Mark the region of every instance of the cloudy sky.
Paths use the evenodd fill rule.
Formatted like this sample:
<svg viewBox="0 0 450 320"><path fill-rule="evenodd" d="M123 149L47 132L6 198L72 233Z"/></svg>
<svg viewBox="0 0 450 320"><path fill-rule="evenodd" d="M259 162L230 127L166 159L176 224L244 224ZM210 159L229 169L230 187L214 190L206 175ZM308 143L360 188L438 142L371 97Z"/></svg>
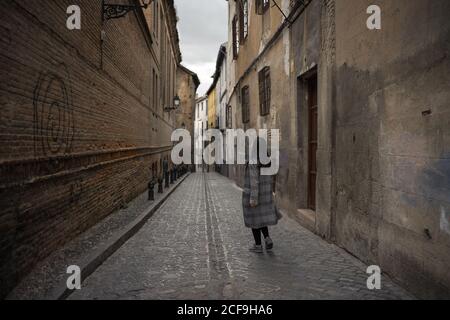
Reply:
<svg viewBox="0 0 450 320"><path fill-rule="evenodd" d="M178 27L180 35L181 47L183 58L182 64L198 74L201 81L201 85L198 91L198 95L203 95L208 89L212 81L211 77L215 70L215 64L220 45L227 41L227 28L228 18L227 14L228 4L226 0L175 0L179 21Z"/></svg>

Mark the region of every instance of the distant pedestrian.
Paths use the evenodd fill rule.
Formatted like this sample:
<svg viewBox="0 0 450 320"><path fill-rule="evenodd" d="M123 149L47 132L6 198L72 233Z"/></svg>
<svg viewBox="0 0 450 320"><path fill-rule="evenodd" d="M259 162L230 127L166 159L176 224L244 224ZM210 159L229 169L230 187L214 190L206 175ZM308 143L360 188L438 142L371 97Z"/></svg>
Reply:
<svg viewBox="0 0 450 320"><path fill-rule="evenodd" d="M163 163L163 172L165 183L165 188L169 188L170 184L169 177L170 179L169 172L169 163L167 159L168 158L164 158Z"/></svg>
<svg viewBox="0 0 450 320"><path fill-rule="evenodd" d="M282 216L277 209L274 201L273 188L273 176L261 175L261 167L270 167L270 163L263 166L259 160L259 152L260 148L265 148L262 150L267 150L267 144L266 140L259 138L252 149L256 159L258 159L258 164L250 164L248 156L245 168L245 182L243 196L243 209L245 226L252 229L255 243L250 249L251 252L263 253L262 236L264 236L266 250L272 250L274 245L269 233L268 227L276 225Z"/></svg>

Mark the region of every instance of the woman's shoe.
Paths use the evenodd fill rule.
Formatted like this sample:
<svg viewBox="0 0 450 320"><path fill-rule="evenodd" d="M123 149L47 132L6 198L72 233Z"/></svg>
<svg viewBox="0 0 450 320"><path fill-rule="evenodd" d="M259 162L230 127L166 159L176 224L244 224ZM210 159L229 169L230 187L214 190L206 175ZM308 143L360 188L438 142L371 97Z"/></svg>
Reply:
<svg viewBox="0 0 450 320"><path fill-rule="evenodd" d="M252 246L250 249L249 247L249 251L256 253L263 253L263 246L261 245L256 245Z"/></svg>
<svg viewBox="0 0 450 320"><path fill-rule="evenodd" d="M269 237L268 236L265 240L266 248L266 250L272 250L274 245L272 239Z"/></svg>

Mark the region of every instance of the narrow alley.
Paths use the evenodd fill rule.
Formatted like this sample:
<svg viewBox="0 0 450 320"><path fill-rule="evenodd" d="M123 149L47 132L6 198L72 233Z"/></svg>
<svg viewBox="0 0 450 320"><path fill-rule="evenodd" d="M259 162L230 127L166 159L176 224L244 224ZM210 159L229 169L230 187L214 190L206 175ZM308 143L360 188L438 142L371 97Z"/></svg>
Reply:
<svg viewBox="0 0 450 320"><path fill-rule="evenodd" d="M251 231L243 225L241 198L241 190L231 181L216 173L197 173L189 176L140 231L83 282L82 288L71 295L70 299L248 299L412 299L407 293L384 277L381 290L368 291L366 284L367 279L366 266L342 250L324 241L303 228L288 217L284 217L279 225L271 230L276 245L273 251L258 255L247 250L252 243Z"/></svg>
<svg viewBox="0 0 450 320"><path fill-rule="evenodd" d="M0 11L0 239L0 300L159 300L169 300L176 305L183 300L241 301L313 300L450 300L450 53L450 0L345 0L6 0Z"/></svg>

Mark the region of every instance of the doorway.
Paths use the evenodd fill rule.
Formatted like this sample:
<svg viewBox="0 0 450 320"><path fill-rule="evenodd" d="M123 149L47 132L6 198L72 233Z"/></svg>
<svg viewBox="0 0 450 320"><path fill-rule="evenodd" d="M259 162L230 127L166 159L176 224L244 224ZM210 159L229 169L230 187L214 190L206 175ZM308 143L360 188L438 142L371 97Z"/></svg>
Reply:
<svg viewBox="0 0 450 320"><path fill-rule="evenodd" d="M313 74L310 78L307 79L307 95L308 117L308 186L307 190L308 194L307 196L308 208L314 211L316 210L316 195L317 173L317 159L318 137L318 115L317 78L317 74Z"/></svg>

